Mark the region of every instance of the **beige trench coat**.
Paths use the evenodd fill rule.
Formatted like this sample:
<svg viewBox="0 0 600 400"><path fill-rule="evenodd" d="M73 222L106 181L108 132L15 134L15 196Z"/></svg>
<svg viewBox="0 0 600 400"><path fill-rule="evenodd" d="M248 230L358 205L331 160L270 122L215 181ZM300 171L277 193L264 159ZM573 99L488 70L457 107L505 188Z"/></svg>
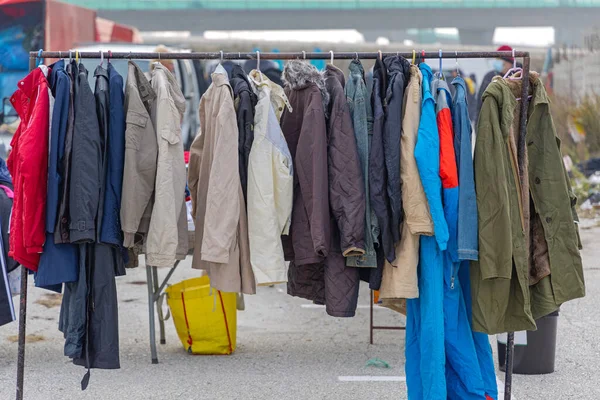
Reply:
<svg viewBox="0 0 600 400"><path fill-rule="evenodd" d="M213 72L211 85L201 99L199 111L200 119L200 131L191 146L188 173L189 188L191 193L195 226L195 242L192 268L207 270L213 288L226 292L241 292L247 294L255 294L255 280L251 265L248 234L248 225L246 211L238 168L238 131L234 106L233 92L226 75Z"/></svg>

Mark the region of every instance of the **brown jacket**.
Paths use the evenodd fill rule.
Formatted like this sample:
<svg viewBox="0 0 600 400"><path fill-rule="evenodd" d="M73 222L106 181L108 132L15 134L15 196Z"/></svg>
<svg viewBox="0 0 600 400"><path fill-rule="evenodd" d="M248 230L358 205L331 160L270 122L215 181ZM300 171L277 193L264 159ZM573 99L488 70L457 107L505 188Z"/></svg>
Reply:
<svg viewBox="0 0 600 400"><path fill-rule="evenodd" d="M238 166L238 131L232 91L226 75L213 72L211 85L202 97L199 110L200 120L200 132L191 145L188 175L190 193L191 192L195 225L195 242L192 268L207 270L213 288L226 292L241 292L247 294L255 294L255 282L250 260L247 219Z"/></svg>
<svg viewBox="0 0 600 400"><path fill-rule="evenodd" d="M311 65L299 60L293 60L287 64L284 70L286 85L285 91L294 112L284 111L281 120L281 127L293 159L294 167L294 199L290 235L282 237L286 260L293 261L296 266L322 262L329 252L330 238L329 191L327 161L327 134L325 112L328 97L321 74Z"/></svg>

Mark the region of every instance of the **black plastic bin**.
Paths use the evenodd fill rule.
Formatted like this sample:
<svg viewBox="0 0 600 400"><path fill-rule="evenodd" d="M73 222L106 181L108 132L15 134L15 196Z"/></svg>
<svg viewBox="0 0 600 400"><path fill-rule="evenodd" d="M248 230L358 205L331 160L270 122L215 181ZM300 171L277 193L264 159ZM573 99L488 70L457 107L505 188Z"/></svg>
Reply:
<svg viewBox="0 0 600 400"><path fill-rule="evenodd" d="M517 374L535 375L536 374L548 374L554 372L555 368L555 362L558 316L558 311L536 320L537 327L537 331L527 331L527 345L515 345L514 350L514 355L513 372ZM505 372L506 345L502 343L498 342L498 356L500 369Z"/></svg>

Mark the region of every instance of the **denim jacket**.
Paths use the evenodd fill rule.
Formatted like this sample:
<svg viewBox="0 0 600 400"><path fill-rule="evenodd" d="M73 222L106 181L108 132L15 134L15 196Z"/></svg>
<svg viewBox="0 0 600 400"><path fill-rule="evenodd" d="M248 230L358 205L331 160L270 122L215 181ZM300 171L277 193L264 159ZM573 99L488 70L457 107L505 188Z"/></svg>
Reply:
<svg viewBox="0 0 600 400"><path fill-rule="evenodd" d="M376 243L379 231L377 219L371 207L369 192L369 154L372 136L373 116L371 104L368 98L368 92L364 77L364 70L362 64L357 60L353 60L350 64L349 68L350 72L348 80L345 87L345 93L350 108L361 168L363 173L366 203L365 222L365 254L360 256L354 256L348 257L346 263L348 266L377 268L377 264L374 243Z"/></svg>
<svg viewBox="0 0 600 400"><path fill-rule="evenodd" d="M472 129L469 117L466 95L467 91L465 81L459 75L452 82L455 88L453 103L453 112L452 116L454 132L454 146L460 186L459 193L458 222L458 256L460 260L478 260L478 234L477 205L475 191L472 150Z"/></svg>

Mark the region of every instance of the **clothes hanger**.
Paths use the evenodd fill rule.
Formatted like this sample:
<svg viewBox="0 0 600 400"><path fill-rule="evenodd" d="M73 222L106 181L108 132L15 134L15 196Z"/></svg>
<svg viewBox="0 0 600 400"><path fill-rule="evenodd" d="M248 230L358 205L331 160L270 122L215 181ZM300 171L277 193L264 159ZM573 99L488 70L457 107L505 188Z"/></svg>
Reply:
<svg viewBox="0 0 600 400"><path fill-rule="evenodd" d="M103 67L104 57L103 52L104 51L100 50L100 62L99 66Z"/></svg>
<svg viewBox="0 0 600 400"><path fill-rule="evenodd" d="M44 49L39 49L38 53L36 57L36 67L42 64L43 63L43 59L41 57L43 50Z"/></svg>
<svg viewBox="0 0 600 400"><path fill-rule="evenodd" d="M263 76L261 71L260 68L260 51L258 50L256 51L257 61L257 70L259 74L259 82L262 83L264 82ZM303 52L305 56L305 52L303 50Z"/></svg>
<svg viewBox="0 0 600 400"><path fill-rule="evenodd" d="M381 50L378 50L379 60L382 61L382 54Z"/></svg>
<svg viewBox="0 0 600 400"><path fill-rule="evenodd" d="M69 63L73 62L72 61L72 50L69 50Z"/></svg>
<svg viewBox="0 0 600 400"><path fill-rule="evenodd" d="M520 80L522 76L522 74L517 74L520 72L522 73L522 68L517 67L515 55L515 49L512 50L513 64L513 68L509 69L506 73L503 78L505 79L514 80Z"/></svg>
<svg viewBox="0 0 600 400"><path fill-rule="evenodd" d="M75 50L75 60L78 65L79 63L79 51L77 50Z"/></svg>
<svg viewBox="0 0 600 400"><path fill-rule="evenodd" d="M112 51L110 50L108 50L107 64L110 64L110 59L112 56Z"/></svg>
<svg viewBox="0 0 600 400"><path fill-rule="evenodd" d="M442 53L442 49L439 49L439 66L438 75L439 79L444 80L445 80L445 78L443 74L443 62Z"/></svg>
<svg viewBox="0 0 600 400"><path fill-rule="evenodd" d="M416 52L413 48L412 55L412 64L415 65L416 65Z"/></svg>
<svg viewBox="0 0 600 400"><path fill-rule="evenodd" d="M303 55L303 59L306 60L306 52L304 51L302 51Z"/></svg>
<svg viewBox="0 0 600 400"><path fill-rule="evenodd" d="M459 62L458 63L457 51L455 51L455 55L456 69L457 76L460 77Z"/></svg>
<svg viewBox="0 0 600 400"><path fill-rule="evenodd" d="M334 63L334 52L332 51L330 51L330 55L331 55L330 59L330 63L333 67Z"/></svg>

